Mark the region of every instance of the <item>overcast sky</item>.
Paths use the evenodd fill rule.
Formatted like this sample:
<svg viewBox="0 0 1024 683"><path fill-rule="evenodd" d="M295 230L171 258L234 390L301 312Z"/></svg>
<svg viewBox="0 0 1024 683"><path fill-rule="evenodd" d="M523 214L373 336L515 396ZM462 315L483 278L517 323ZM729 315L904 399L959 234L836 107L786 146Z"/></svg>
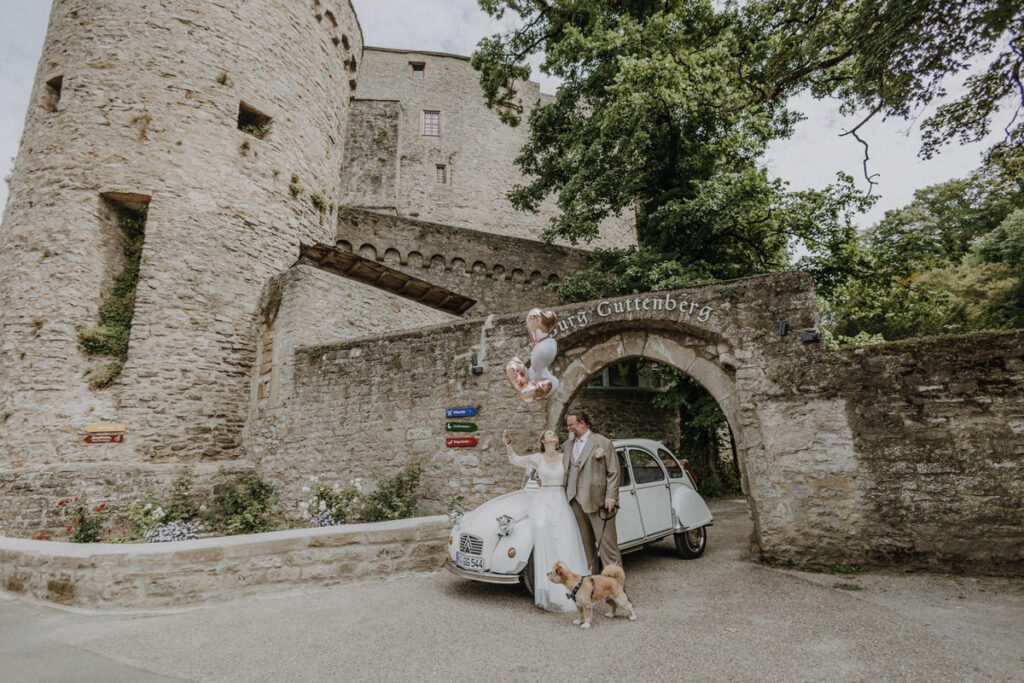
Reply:
<svg viewBox="0 0 1024 683"><path fill-rule="evenodd" d="M470 54L479 38L502 28L478 9L475 0L354 0L368 45ZM914 190L946 179L966 175L979 164L983 150L998 140L996 134L978 145L949 147L937 158L925 163L916 157L921 142L918 129L906 121L892 121L868 123L861 131L871 144L871 172L879 174L876 192L881 198L873 210L858 221L864 227L878 220L887 209L899 207L911 200ZM17 150L35 72L46 30L50 0L0 0L0 133L0 175L7 176ZM846 171L866 187L861 171L862 148L853 140L838 137L845 123L834 104L805 98L794 104L808 116L791 139L774 144L767 161L771 170L798 189L823 186L833 179L837 171ZM543 90L550 92L558 85L535 72L534 80L541 80ZM0 184L0 206L6 205L7 184ZM1002 122L992 128L1001 130Z"/></svg>

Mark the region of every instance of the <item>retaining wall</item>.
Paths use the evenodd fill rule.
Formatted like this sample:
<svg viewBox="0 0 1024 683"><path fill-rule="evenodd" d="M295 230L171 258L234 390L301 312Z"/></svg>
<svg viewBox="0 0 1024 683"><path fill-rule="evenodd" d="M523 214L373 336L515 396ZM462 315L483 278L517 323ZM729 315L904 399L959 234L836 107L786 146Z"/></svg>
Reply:
<svg viewBox="0 0 1024 683"><path fill-rule="evenodd" d="M317 585L322 586L360 578L437 569L447 559L446 546L450 525L444 515L386 522L205 539L172 543L128 545L59 543L0 537L0 589L64 605L101 609L147 609L221 601L264 592Z"/></svg>

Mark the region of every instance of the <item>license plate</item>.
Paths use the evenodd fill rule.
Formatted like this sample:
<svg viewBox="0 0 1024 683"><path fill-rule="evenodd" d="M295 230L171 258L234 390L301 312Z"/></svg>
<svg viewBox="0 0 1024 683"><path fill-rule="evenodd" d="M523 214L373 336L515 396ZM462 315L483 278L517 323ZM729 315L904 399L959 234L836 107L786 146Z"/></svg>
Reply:
<svg viewBox="0 0 1024 683"><path fill-rule="evenodd" d="M456 564L467 569L474 569L483 570L484 566L483 557L466 555L458 552L456 554Z"/></svg>

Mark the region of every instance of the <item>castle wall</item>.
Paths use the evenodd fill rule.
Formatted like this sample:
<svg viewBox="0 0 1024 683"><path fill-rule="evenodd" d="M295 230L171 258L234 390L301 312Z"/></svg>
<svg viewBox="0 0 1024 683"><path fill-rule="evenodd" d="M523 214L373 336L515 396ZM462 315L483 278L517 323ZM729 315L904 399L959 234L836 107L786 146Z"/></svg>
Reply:
<svg viewBox="0 0 1024 683"><path fill-rule="evenodd" d="M255 312L266 279L296 260L299 243L330 242L334 237L334 214L313 206L310 193L322 191L329 203L341 195L339 174L355 72L362 55L362 34L348 0L284 3L273 0L180 1L70 0L54 3L0 236L0 438L0 467L58 462L217 459L239 456L255 347ZM90 359L79 348L79 330L96 325L99 308L117 273L120 241L114 213L121 202L140 208L149 204L128 358L119 378L111 388L91 391L83 374L110 359ZM83 425L104 419L126 422L129 434L124 445L84 445ZM241 102L274 119L264 139L238 129ZM290 190L294 174L302 188L295 197Z"/></svg>
<svg viewBox="0 0 1024 683"><path fill-rule="evenodd" d="M780 319L799 329L816 325L815 295L807 277L788 275L722 283L660 295L699 303L692 317L646 307L625 309L626 301L654 300L655 294L556 308L571 326L558 334L560 354L553 368L563 387L547 402L528 405L518 401L500 370L506 359L528 347L520 316L503 316L319 347L315 354L296 351L294 382L276 419L277 430L290 436L277 442L279 457L311 471L336 470L345 477L382 475L411 460L426 464L422 495L437 510L450 495L463 495L469 507L519 484L521 472L506 463L500 439L502 430L511 429L519 449L530 449L541 429L558 426L572 393L595 371L619 358L644 357L679 367L702 383L719 402L735 435L744 485L754 518L755 540L766 560L814 564L892 564L1003 573L1020 572L1024 564L1022 421L1024 414L1024 332L937 339L839 352L776 333ZM445 448L445 407L480 406L476 448ZM476 352L485 373L472 375L465 358ZM360 407L344 420L331 420L339 405Z"/></svg>
<svg viewBox="0 0 1024 683"><path fill-rule="evenodd" d="M435 325L449 324L459 320L457 316L386 292L374 287L300 263L281 276L274 285L281 293L269 297L279 301L267 315L260 332L260 355L246 442L249 451L263 473L294 496L312 473L329 475L344 464L330 455L344 443L310 443L306 434L294 433L291 424L280 416L315 410L292 393L296 363L316 362L323 354L320 346L346 340L373 337ZM318 413L329 423L347 423L363 410L359 403L342 400L333 404L328 415ZM392 369L381 380L389 378L397 384L408 380ZM292 442L303 442L304 448L297 450L289 447ZM431 390L429 381L421 389Z"/></svg>
<svg viewBox="0 0 1024 683"><path fill-rule="evenodd" d="M413 276L421 278L479 301L467 314L475 317L489 314L526 311L531 308L557 305L558 297L549 287L565 276L578 271L587 265L589 258L586 252L518 238L358 210L346 210L339 216L337 237L339 246Z"/></svg>
<svg viewBox="0 0 1024 683"><path fill-rule="evenodd" d="M362 66L351 135L346 152L346 204L396 213L401 216L536 240L558 210L553 201L545 202L537 215L514 211L505 194L524 180L514 162L527 138L526 118L537 103L551 97L540 92L538 83L525 82L518 86L524 108L522 125L516 128L507 127L485 103L479 84L479 74L470 66L468 58L434 53L367 48ZM614 247L636 243L630 217L606 221L600 238L587 247ZM423 111L440 111L440 135L424 135ZM424 64L423 79L414 79L412 63ZM447 183L437 183L437 166L446 168ZM396 189L392 204L389 190L392 183Z"/></svg>

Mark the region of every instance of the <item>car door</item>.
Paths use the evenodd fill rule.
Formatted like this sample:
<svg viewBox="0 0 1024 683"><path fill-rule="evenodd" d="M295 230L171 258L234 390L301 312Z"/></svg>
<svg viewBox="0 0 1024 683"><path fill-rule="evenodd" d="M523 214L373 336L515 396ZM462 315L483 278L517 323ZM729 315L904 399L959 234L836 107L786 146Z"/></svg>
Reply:
<svg viewBox="0 0 1024 683"><path fill-rule="evenodd" d="M629 447L628 458L631 467L638 505L644 531L647 537L658 535L673 528L670 488L665 470L657 458L647 451L637 447Z"/></svg>
<svg viewBox="0 0 1024 683"><path fill-rule="evenodd" d="M626 546L643 539L644 534L639 507L626 454L626 449L622 448L615 451L620 463L620 475L619 498L620 508L616 518L615 528L619 545Z"/></svg>

